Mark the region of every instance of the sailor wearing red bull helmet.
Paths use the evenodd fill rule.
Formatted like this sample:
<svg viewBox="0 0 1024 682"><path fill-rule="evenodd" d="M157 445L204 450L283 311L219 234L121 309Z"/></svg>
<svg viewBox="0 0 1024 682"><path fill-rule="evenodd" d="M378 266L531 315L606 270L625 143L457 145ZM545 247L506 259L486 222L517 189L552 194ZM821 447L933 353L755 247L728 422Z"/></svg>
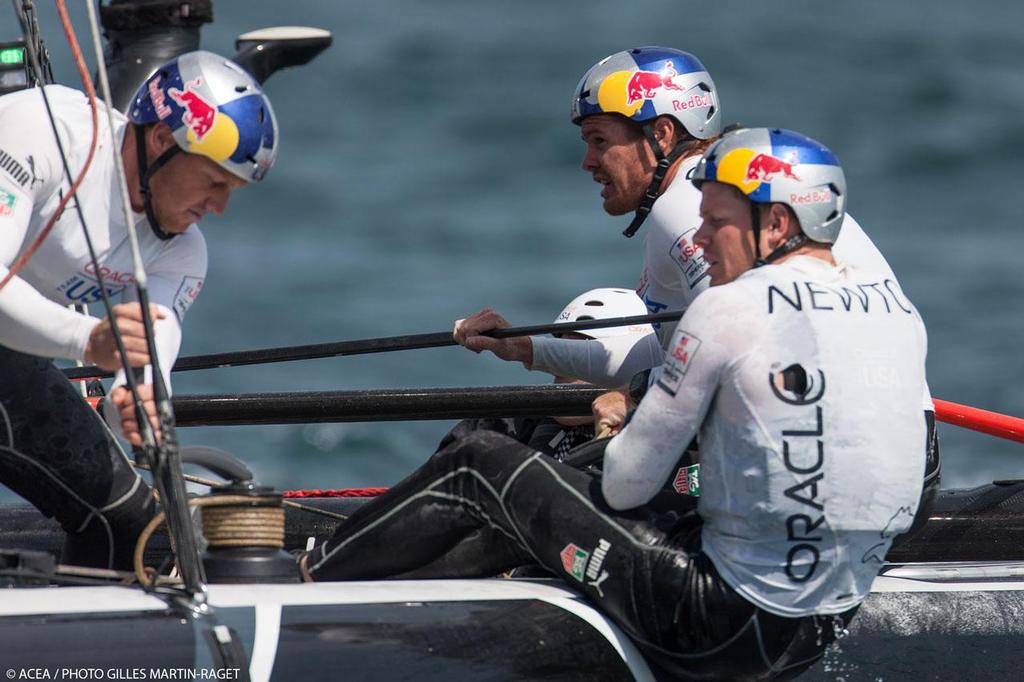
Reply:
<svg viewBox="0 0 1024 682"><path fill-rule="evenodd" d="M688 679L756 680L795 676L819 658L865 597L894 535L907 530L916 509L924 468L925 426L920 414L926 342L924 327L913 305L886 273L872 273L835 263L830 250L843 221L846 187L836 158L821 145L796 133L759 131L728 135L709 149L693 178L702 185L704 221L696 237L708 254L712 287L694 302L680 322L658 380L625 430L606 444L604 475L599 481L499 435L482 431L455 442L385 494L360 509L300 562L310 579L331 580L490 575L532 559L560 576L613 618L668 675ZM688 442L700 430L704 471L700 499L657 497ZM748 181L745 174L758 154L768 154L789 164L790 173L766 173ZM756 251L772 255L773 264L755 268ZM758 232L750 222L751 201L757 205Z"/></svg>
<svg viewBox="0 0 1024 682"><path fill-rule="evenodd" d="M693 173L703 151L716 140L722 129L721 104L716 86L702 63L692 54L666 47L644 47L618 52L598 62L583 75L572 96L570 120L580 127L586 150L582 166L600 185L604 208L612 216L636 211L626 234L630 236L644 224L644 261L637 290L651 313L686 309L709 285L708 267L702 251L693 239L701 222L699 211L701 195L685 178ZM661 363L646 360L667 350L674 325L656 325L659 334L636 340L623 337L579 343L548 337L490 338L480 332L510 326L508 320L489 307L455 323L453 339L475 352L489 350L503 360L522 362L529 369L584 379L594 384L618 390L599 399L597 415L602 427L614 433L623 425L627 410L644 392L644 372ZM832 248L837 259L863 269L880 272L897 281L888 263L853 217L846 214L843 231ZM940 467L932 401L927 387L922 396L922 408L929 426L929 497L938 491ZM758 177L786 173L766 156L753 162L749 172ZM624 388L633 378L635 390L631 393Z"/></svg>
<svg viewBox="0 0 1024 682"><path fill-rule="evenodd" d="M636 212L624 235L631 236L644 224L644 262L637 289L651 313L686 309L708 286L707 265L693 238L699 225L700 195L688 181L675 182L693 172L701 154L722 131L721 103L715 84L701 61L690 53L667 47L641 47L619 52L599 61L583 75L573 94L569 119L580 128L587 149L581 165L600 184L604 209L613 216ZM642 360L650 355L646 350L636 353L625 338L580 345L543 337L496 340L478 333L509 324L490 308L455 323L455 339L475 351L490 350L503 359L524 362L529 368L584 379L613 389L623 386L638 372L649 368ZM888 265L857 223L847 216L846 230L836 249L844 261L892 273ZM657 325L659 338L636 340L633 345L668 345L673 325Z"/></svg>
<svg viewBox="0 0 1024 682"><path fill-rule="evenodd" d="M101 282L116 304L115 313L133 367L148 363L139 307L136 302L131 257L106 117L100 112L97 154L75 197L99 260L99 273L90 262L83 227L74 206L68 206L36 253L0 293L0 480L60 522L68 534L65 560L76 563L127 568L138 533L154 512L149 487L139 478L95 414L49 358L81 360L112 371L121 368L109 321L67 308L69 304L98 304ZM234 63L207 51L183 54L159 69L138 90L127 116L113 112L133 212L154 313L157 349L163 369L168 373L180 348L182 320L202 288L207 266L206 243L196 224L208 212L222 213L234 189L263 178L275 159L278 134L271 105L254 79ZM69 185L40 90L30 89L0 97L0 278L43 229ZM84 165L92 135L90 105L83 92L51 84L45 88L64 153L73 174ZM104 407L110 424L136 444L140 440L128 393L120 375ZM140 389L146 399L152 396L148 383Z"/></svg>

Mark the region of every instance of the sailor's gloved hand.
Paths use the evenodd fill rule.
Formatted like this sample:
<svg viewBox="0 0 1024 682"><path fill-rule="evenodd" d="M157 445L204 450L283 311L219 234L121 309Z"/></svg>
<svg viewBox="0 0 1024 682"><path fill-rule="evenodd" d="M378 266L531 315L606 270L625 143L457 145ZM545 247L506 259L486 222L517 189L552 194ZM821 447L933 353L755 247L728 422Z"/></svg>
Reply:
<svg viewBox="0 0 1024 682"><path fill-rule="evenodd" d="M133 446L142 446L142 439L135 413L131 393L125 386L117 386L111 393L108 399L116 408L120 417L123 434ZM159 424L156 414L156 407L153 398L153 388L151 384L139 384L137 387L156 437L160 438Z"/></svg>
<svg viewBox="0 0 1024 682"><path fill-rule="evenodd" d="M522 362L527 368L531 368L533 357L533 346L529 337L518 337L503 339L497 339L481 335L482 332L498 329L507 328L512 325L493 309L485 308L467 318L456 320L453 331L453 338L456 342L477 353L485 350L490 351L502 360Z"/></svg>
<svg viewBox="0 0 1024 682"><path fill-rule="evenodd" d="M592 402L592 409L594 417L595 431L598 437L612 436L618 434L624 426L628 409L628 397L625 390L618 390L602 394Z"/></svg>
<svg viewBox="0 0 1024 682"><path fill-rule="evenodd" d="M139 303L127 303L113 306L114 319L121 334L127 356L128 364L132 367L139 367L149 364L145 332L142 322L142 311ZM110 318L105 318L93 328L86 346L84 360L110 372L122 368L122 361L115 342ZM150 303L150 313L154 322L167 316L155 305Z"/></svg>

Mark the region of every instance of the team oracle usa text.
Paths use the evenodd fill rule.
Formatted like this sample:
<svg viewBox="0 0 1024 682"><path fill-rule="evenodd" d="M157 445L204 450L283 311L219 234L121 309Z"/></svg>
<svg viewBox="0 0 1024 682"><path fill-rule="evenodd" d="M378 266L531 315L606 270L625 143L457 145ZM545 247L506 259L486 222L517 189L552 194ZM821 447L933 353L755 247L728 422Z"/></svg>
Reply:
<svg viewBox="0 0 1024 682"><path fill-rule="evenodd" d="M826 382L823 371L808 372L798 363L782 369L780 363L774 363L768 378L771 391L781 402L794 407L794 422L803 428L782 429L782 455L785 468L795 476L796 483L784 490L785 497L799 505L786 519L787 540L790 544L785 563L785 574L795 583L807 582L814 575L820 559L819 547L824 538L819 529L824 522L824 502L819 495L819 485L824 483L823 465L825 458L825 421L822 407L817 404L825 394Z"/></svg>
<svg viewBox="0 0 1024 682"><path fill-rule="evenodd" d="M120 294L125 287L135 283L132 273L114 271L104 266L100 267L99 277L96 276L95 268L89 262L84 270L57 287L58 292L62 292L70 302L81 304L95 303L103 299L99 281L104 281L107 293L111 298Z"/></svg>

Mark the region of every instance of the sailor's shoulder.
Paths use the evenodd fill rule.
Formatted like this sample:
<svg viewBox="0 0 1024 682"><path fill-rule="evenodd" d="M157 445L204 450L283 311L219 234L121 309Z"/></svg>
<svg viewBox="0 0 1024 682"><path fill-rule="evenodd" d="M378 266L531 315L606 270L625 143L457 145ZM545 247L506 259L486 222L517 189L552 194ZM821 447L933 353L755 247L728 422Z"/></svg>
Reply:
<svg viewBox="0 0 1024 682"><path fill-rule="evenodd" d="M183 272L194 272L198 270L205 274L207 268L208 254L205 238L198 225L192 223L186 231L168 240L159 240L146 225L144 228L152 239L147 238L150 254L149 261L154 264L159 264L162 269L179 270Z"/></svg>

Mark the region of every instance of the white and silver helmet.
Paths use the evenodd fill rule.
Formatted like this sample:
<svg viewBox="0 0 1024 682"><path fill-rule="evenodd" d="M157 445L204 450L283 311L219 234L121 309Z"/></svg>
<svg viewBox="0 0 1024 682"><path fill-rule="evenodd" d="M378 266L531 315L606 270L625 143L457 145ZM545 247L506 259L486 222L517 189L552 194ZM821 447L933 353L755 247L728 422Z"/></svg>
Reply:
<svg viewBox="0 0 1024 682"><path fill-rule="evenodd" d="M597 288L579 295L566 306L554 321L554 324L588 320L597 320L647 315L649 311L640 297L632 290L617 288ZM592 329L575 332L596 339L633 334L642 336L655 332L650 324L636 325Z"/></svg>
<svg viewBox="0 0 1024 682"><path fill-rule="evenodd" d="M704 140L721 133L722 121L717 90L704 65L692 54L672 48L648 46L618 52L599 61L583 75L573 94L570 119L578 126L586 116L611 113L620 114L638 123L648 122L662 115L670 116L677 120L692 137Z"/></svg>
<svg viewBox="0 0 1024 682"><path fill-rule="evenodd" d="M830 244L836 241L843 222L847 197L845 176L836 156L821 143L794 131L775 128L747 128L730 131L708 149L695 169L691 179L698 190L705 181L719 182L735 187L752 202L760 204L782 203L790 207L798 218L802 232L810 240Z"/></svg>
<svg viewBox="0 0 1024 682"><path fill-rule="evenodd" d="M261 181L274 164L279 144L279 132L271 104L260 86L250 74L232 61L207 51L195 51L180 55L155 71L139 88L131 103L128 113L131 122L142 125L161 121L169 126L179 147L186 152L205 156L246 182Z"/></svg>

